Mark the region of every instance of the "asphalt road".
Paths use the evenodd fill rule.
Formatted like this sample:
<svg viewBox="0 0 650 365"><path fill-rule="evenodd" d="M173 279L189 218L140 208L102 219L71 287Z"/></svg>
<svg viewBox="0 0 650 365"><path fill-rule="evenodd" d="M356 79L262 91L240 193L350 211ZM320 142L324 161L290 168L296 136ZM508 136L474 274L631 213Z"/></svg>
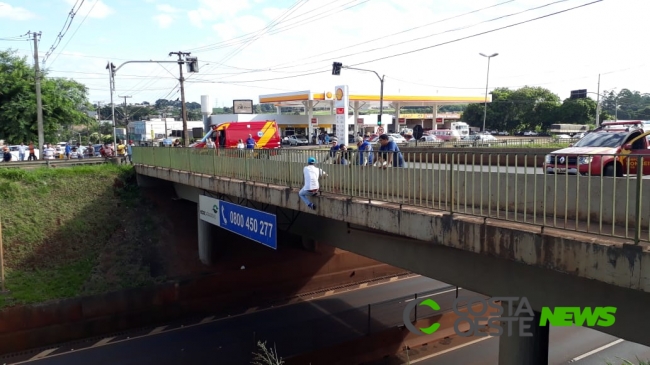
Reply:
<svg viewBox="0 0 650 365"><path fill-rule="evenodd" d="M615 365L620 365L624 362L620 359L626 359L636 364L636 356L641 360L650 360L650 347L622 340L592 329L580 327L550 327L549 365L571 364L576 365L605 365L608 360ZM484 337L473 343L455 348L448 352L417 360L411 361L412 364L425 365L461 364L468 365L492 365L498 363L498 337Z"/></svg>
<svg viewBox="0 0 650 365"><path fill-rule="evenodd" d="M447 284L423 277L415 277L382 284L371 285L363 289L351 290L312 300L207 322L203 324L196 323L180 328L155 329L136 338L119 337L109 340L89 342L85 345L76 344L71 352L71 345L62 345L41 359L21 362L40 365L65 364L69 365L134 364L249 364L256 340L267 340L269 344L275 343L279 354L284 357L321 347L352 339L364 333L368 327L366 304L438 290L442 293L433 296L443 309L451 306L456 294L455 289L449 289ZM380 305L372 308L372 328L379 329L382 323L391 326L400 324L405 301ZM460 289L461 295L472 295ZM31 354L25 359L34 358L36 354Z"/></svg>

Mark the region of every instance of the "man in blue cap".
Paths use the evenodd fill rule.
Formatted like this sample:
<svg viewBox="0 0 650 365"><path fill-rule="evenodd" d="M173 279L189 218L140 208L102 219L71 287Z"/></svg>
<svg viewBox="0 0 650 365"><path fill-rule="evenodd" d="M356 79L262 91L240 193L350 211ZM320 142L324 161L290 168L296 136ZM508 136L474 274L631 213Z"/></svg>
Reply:
<svg viewBox="0 0 650 365"><path fill-rule="evenodd" d="M315 210L316 206L310 201L307 195L316 196L319 191L319 179L321 176L326 177L327 175L322 169L315 167L316 159L313 157L308 157L308 165L303 168L303 173L305 182L303 188L300 190L299 195L301 199L310 209Z"/></svg>

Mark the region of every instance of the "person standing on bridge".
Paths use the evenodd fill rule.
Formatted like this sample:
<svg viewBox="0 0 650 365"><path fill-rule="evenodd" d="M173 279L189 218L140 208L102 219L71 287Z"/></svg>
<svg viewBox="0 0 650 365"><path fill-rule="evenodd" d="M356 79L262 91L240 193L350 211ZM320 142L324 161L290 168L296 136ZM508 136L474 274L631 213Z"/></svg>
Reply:
<svg viewBox="0 0 650 365"><path fill-rule="evenodd" d="M247 139L246 142L246 148L251 150L255 148L257 145L257 144L252 136L252 134L249 134Z"/></svg>
<svg viewBox="0 0 650 365"><path fill-rule="evenodd" d="M360 166L372 166L373 162L372 145L368 141L363 139L362 137L358 136L356 140L358 148L359 160L358 162Z"/></svg>
<svg viewBox="0 0 650 365"><path fill-rule="evenodd" d="M384 169L391 166L394 167L404 167L404 160L403 156L395 142L389 139L388 135L383 134L379 136L380 152L378 157L377 162L380 162L379 167Z"/></svg>
<svg viewBox="0 0 650 365"><path fill-rule="evenodd" d="M319 178L328 176L323 170L314 166L316 163L316 159L313 157L308 157L308 165L303 168L303 173L305 182L303 188L300 190L299 195L302 201L312 210L316 210L316 205L311 202L307 196L307 195L316 196L319 191Z"/></svg>

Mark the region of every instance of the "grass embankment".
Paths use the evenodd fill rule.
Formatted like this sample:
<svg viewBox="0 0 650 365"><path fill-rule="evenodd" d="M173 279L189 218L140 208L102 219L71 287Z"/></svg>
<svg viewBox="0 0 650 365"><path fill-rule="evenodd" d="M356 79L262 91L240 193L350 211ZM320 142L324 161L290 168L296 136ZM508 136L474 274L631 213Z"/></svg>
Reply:
<svg viewBox="0 0 650 365"><path fill-rule="evenodd" d="M10 292L0 296L0 306L41 302L46 300L94 294L128 287L143 286L162 280L162 272L156 253L156 223L135 184L135 172L131 166L100 165L68 168L41 169L29 171L14 169L0 169L0 203L3 209L0 213L5 254L6 287Z"/></svg>

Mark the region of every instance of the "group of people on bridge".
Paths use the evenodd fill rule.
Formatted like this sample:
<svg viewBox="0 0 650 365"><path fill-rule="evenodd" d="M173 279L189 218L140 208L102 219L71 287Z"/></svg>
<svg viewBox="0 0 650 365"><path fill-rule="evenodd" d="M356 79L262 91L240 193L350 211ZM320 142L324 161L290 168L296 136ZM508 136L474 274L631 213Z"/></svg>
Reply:
<svg viewBox="0 0 650 365"><path fill-rule="evenodd" d="M371 143L361 137L356 137L356 143L358 148L356 162L359 166L377 166L384 169L388 167L405 167L404 158L396 143L389 138L386 134L381 134L378 139L380 146L378 152L374 152ZM318 161L313 157L308 157L307 164L303 169L304 181L304 185L299 192L299 196L304 203L312 210L316 210L316 205L309 200L308 196L314 196L318 195L320 190L319 179L327 177L327 173L321 169L315 166ZM332 159L333 164L351 165L355 158L353 157L354 151L348 150L344 143L339 145L336 138L331 140L331 146L329 154L324 163Z"/></svg>

